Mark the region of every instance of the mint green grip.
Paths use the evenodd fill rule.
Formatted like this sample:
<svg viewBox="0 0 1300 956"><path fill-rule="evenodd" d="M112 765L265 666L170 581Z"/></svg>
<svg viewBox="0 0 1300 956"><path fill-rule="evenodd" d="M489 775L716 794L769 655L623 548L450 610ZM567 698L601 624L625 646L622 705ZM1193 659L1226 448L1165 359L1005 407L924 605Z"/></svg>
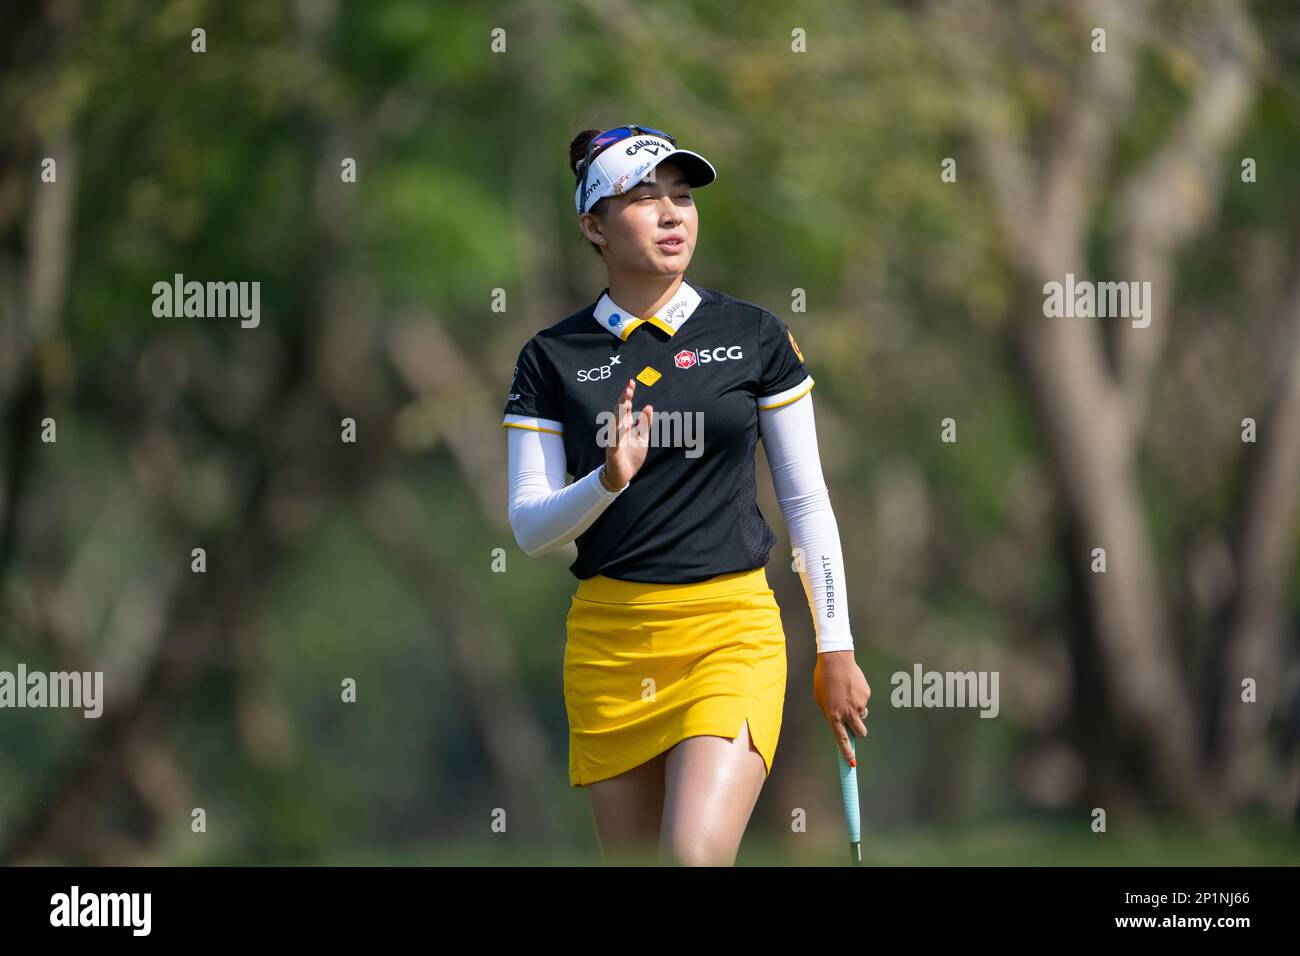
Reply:
<svg viewBox="0 0 1300 956"><path fill-rule="evenodd" d="M837 750L840 768L840 778L845 816L852 853L860 860L860 811L856 769L849 764L842 751ZM850 736L850 747L854 745Z"/></svg>

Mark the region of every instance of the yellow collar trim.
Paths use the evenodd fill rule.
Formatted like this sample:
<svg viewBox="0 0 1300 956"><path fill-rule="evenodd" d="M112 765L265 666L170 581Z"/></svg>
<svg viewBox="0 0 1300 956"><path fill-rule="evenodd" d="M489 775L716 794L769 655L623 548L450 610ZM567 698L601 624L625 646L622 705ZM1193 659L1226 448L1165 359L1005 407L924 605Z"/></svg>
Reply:
<svg viewBox="0 0 1300 956"><path fill-rule="evenodd" d="M626 341L630 334L642 324L648 323L673 336L687 321L701 302L701 297L697 291L683 280L677 293L671 301L655 315L647 318L629 317L631 313L615 304L607 292L603 293L594 310L594 318L601 326L621 340Z"/></svg>

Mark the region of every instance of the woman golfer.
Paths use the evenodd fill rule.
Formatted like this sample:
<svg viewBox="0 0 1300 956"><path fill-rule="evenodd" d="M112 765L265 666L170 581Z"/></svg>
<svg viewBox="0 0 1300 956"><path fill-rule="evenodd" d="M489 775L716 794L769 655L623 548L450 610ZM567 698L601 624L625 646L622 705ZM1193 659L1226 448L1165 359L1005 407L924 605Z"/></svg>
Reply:
<svg viewBox="0 0 1300 956"><path fill-rule="evenodd" d="M761 437L813 617L818 655L812 692L846 758L853 756L847 733L864 736L870 687L854 660L840 541L818 457L809 374L795 339L781 319L757 305L685 281L699 231L692 190L715 180L713 165L658 129L626 125L603 132L583 130L569 146L579 227L603 258L609 284L593 304L534 335L520 351L502 424L508 429L509 520L518 543L532 557L576 540L577 558L570 568L579 581L567 619L563 677L569 732L570 781L589 792L599 844L606 863L657 860L684 865L733 865L746 826L774 758L781 725L787 672L783 623L764 571L775 536L756 506L755 448Z"/></svg>

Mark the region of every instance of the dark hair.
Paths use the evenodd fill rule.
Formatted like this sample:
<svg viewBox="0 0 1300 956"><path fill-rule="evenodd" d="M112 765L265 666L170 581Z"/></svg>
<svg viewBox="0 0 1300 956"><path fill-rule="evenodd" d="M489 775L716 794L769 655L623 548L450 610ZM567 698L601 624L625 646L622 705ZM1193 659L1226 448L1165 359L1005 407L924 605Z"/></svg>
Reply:
<svg viewBox="0 0 1300 956"><path fill-rule="evenodd" d="M580 166L586 154L587 147L591 140L598 136L602 131L598 129L584 129L575 136L571 142L569 149L569 158L570 166L575 178L575 188L580 182L582 173ZM603 220L608 208L607 197L603 197L588 210ZM588 239L589 244L603 260L603 249L596 243Z"/></svg>

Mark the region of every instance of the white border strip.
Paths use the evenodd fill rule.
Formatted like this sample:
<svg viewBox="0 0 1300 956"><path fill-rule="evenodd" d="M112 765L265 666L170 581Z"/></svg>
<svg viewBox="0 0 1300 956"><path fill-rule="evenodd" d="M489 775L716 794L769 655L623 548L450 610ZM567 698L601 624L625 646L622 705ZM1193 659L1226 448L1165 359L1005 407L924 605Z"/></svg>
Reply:
<svg viewBox="0 0 1300 956"><path fill-rule="evenodd" d="M759 397L757 401L759 409L767 409L788 404L810 391L814 383L812 376L808 375L803 381L793 387L772 395Z"/></svg>

